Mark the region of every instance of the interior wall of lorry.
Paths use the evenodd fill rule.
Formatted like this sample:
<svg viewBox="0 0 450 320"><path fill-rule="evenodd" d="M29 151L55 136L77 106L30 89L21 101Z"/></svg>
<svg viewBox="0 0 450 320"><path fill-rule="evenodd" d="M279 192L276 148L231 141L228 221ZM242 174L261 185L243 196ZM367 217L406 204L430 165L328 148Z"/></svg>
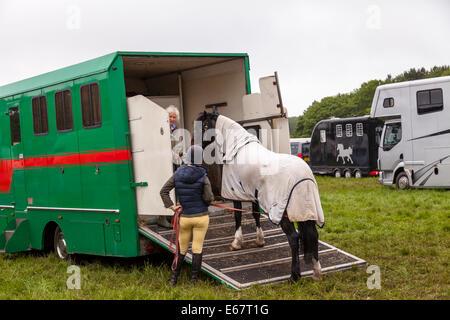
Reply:
<svg viewBox="0 0 450 320"><path fill-rule="evenodd" d="M144 79L135 77L126 77L125 80L127 92L128 96L129 95L141 94L147 96L171 96L179 94L178 85L178 76L174 73L162 76Z"/></svg>
<svg viewBox="0 0 450 320"><path fill-rule="evenodd" d="M145 83L147 90L148 95L155 96L173 96L179 94L178 77L177 73L172 73L162 76L153 78L145 79Z"/></svg>
<svg viewBox="0 0 450 320"><path fill-rule="evenodd" d="M131 77L126 77L125 79L127 96L129 96L133 95L140 94L148 95L148 90L145 81L142 79Z"/></svg>
<svg viewBox="0 0 450 320"><path fill-rule="evenodd" d="M184 124L185 128L192 132L195 120L201 111L212 111L212 109L206 109L204 105L227 102L227 106L217 108L217 111L221 114L236 120L242 119L242 98L246 93L246 77L243 59L239 59L187 71L182 73L182 84L184 115Z"/></svg>

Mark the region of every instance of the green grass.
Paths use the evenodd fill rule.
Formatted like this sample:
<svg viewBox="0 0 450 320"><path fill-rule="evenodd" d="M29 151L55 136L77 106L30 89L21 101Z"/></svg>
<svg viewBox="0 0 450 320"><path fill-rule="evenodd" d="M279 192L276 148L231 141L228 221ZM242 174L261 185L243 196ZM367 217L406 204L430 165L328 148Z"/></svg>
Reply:
<svg viewBox="0 0 450 320"><path fill-rule="evenodd" d="M327 177L317 177L326 223L324 228L319 230L320 239L367 261L368 265L378 265L381 271L381 289L368 290L366 283L369 275L363 267L324 275L323 282L314 282L308 277L293 285L285 283L253 287L240 291L236 291L203 274L197 285L192 286L189 281L191 265L185 264L177 287L169 289L168 282L170 275L169 266L171 262L171 255L164 252L147 258L125 259L80 256L73 263L81 268L81 290L68 290L65 282L69 276L65 271L72 263L60 261L53 255L36 252L0 255L0 299L221 299L230 300L249 299L253 300L274 299L448 299L450 295L449 259L450 231L450 191L438 190L413 190L403 191L381 186L375 178L355 179L338 179Z"/></svg>

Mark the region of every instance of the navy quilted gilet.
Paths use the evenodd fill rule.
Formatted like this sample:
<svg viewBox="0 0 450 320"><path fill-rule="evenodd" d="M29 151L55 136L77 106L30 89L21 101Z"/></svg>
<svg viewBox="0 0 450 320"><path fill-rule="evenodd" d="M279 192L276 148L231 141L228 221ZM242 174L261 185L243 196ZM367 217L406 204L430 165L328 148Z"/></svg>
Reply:
<svg viewBox="0 0 450 320"><path fill-rule="evenodd" d="M175 186L175 190L178 198L183 209L183 215L202 213L208 211L208 207L203 198L203 191L206 174L206 169L200 166L193 165L191 166L183 165L174 173Z"/></svg>

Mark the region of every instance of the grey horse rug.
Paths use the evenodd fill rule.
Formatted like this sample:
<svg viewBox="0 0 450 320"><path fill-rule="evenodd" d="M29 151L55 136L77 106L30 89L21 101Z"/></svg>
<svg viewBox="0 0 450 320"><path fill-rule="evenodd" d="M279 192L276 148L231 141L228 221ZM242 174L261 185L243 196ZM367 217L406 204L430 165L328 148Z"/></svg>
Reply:
<svg viewBox="0 0 450 320"><path fill-rule="evenodd" d="M226 199L242 201L257 201L264 212L268 213L270 220L278 225L282 218L283 214L286 210L290 221L301 221L314 220L320 228L324 225L324 217L319 196L318 187L312 172L308 165L300 158L292 155L275 153L265 148L254 135L248 132L236 122L224 116L219 115L216 124L216 142L222 149L224 163L223 167L221 196Z"/></svg>

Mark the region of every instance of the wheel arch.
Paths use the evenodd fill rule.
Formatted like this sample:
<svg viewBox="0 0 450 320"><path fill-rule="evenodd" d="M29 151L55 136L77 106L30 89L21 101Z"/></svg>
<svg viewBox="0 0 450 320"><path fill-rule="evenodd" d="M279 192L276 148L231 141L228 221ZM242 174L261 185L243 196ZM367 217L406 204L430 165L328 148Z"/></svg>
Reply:
<svg viewBox="0 0 450 320"><path fill-rule="evenodd" d="M49 251L53 250L54 242L54 238L55 230L59 227L61 228L57 222L53 221L49 221L44 228L42 235L42 249L45 251Z"/></svg>
<svg viewBox="0 0 450 320"><path fill-rule="evenodd" d="M335 178L336 177L336 173L339 172L341 178L344 171L339 168L335 168L332 170L332 174Z"/></svg>
<svg viewBox="0 0 450 320"><path fill-rule="evenodd" d="M407 173L408 179L410 179L409 175L405 170L403 165L402 165L400 166L399 166L395 169L393 179L393 185L396 184L397 178L400 173L403 172Z"/></svg>

